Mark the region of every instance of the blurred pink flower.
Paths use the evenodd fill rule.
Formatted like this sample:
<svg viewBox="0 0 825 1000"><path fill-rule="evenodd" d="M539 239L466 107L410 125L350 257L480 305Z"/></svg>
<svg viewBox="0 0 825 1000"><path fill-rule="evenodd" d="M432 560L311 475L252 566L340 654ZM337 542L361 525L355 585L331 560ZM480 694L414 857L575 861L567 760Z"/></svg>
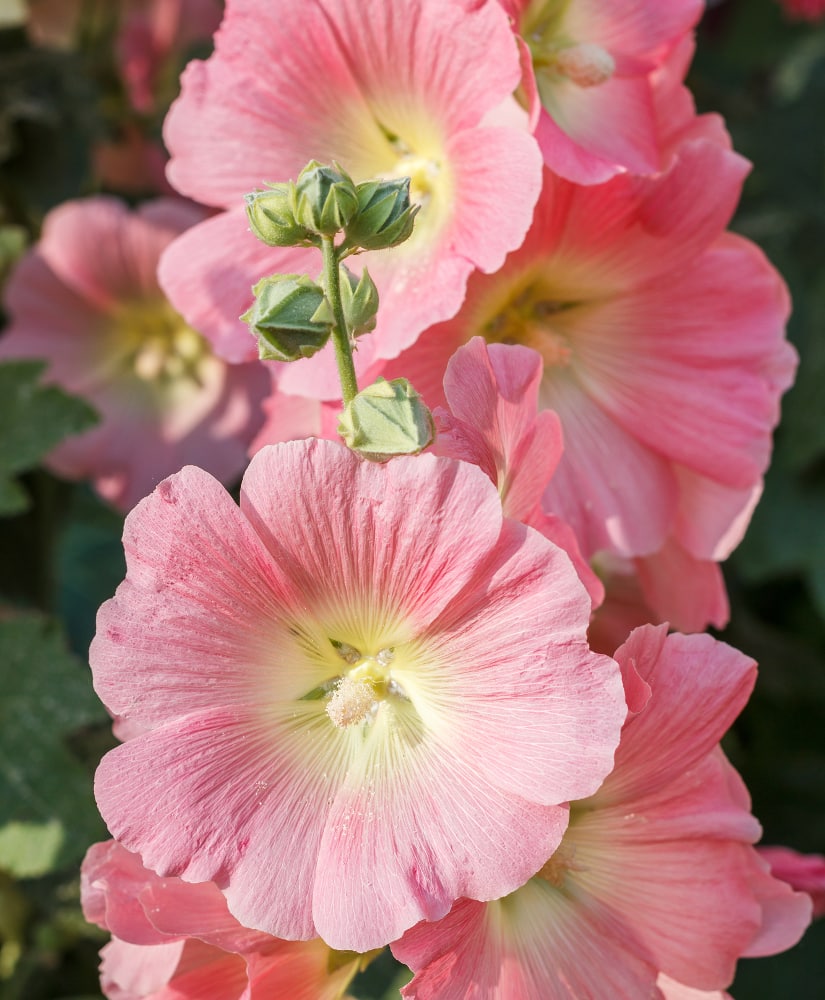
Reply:
<svg viewBox="0 0 825 1000"><path fill-rule="evenodd" d="M121 0L122 13L116 41L116 50L122 78L132 105L138 112L149 113L155 106L159 91L176 92L180 66L178 60L196 43L210 39L219 26L223 11L222 0Z"/></svg>
<svg viewBox="0 0 825 1000"><path fill-rule="evenodd" d="M6 300L12 323L0 342L0 358L23 357L45 359L49 364L45 379L89 401L101 416L99 425L64 442L48 455L47 466L59 474L74 479L91 478L100 495L122 509L129 509L167 475L188 462L198 462L227 483L239 475L246 463L246 449L262 418L258 408L268 385L263 365L228 366L214 356L207 344L171 307L157 285L156 266L161 252L174 238L203 217L203 211L179 200L163 199L147 203L134 212L117 199L101 196L62 204L45 218L41 241L22 260L8 281Z"/></svg>
<svg viewBox="0 0 825 1000"><path fill-rule="evenodd" d="M792 19L803 20L813 22L821 20L825 15L825 0L779 0L784 12Z"/></svg>
<svg viewBox="0 0 825 1000"><path fill-rule="evenodd" d="M647 626L637 630L615 655L623 670L630 713L624 727L614 769L598 791L584 802L572 802L570 823L562 843L538 874L514 894L488 904L463 899L441 922L419 924L391 946L395 955L417 973L401 995L412 1000L441 1000L472 995L480 1000L520 1000L525 997L564 1000L606 996L626 998L691 996L689 989L717 991L731 983L738 957L771 954L794 945L810 920L810 901L772 876L752 845L761 832L740 779L717 744L747 700L755 678L755 664L745 656L707 636L666 636L666 628ZM676 981L656 989L660 972Z"/></svg>
<svg viewBox="0 0 825 1000"><path fill-rule="evenodd" d="M240 511L220 485L199 469L188 468L163 483L129 515L124 531L128 577L101 610L90 654L96 690L113 715L138 734L105 756L96 775L97 802L112 833L156 871L192 881L216 881L240 922L289 939L320 936L333 947L363 951L387 943L419 920L441 918L459 896L493 899L523 884L559 843L567 823L566 801L594 792L610 768L625 708L618 668L612 660L590 653L584 637L591 603L564 553L538 533L503 517L496 489L476 466L428 455L373 466L331 441L281 444L256 453L244 478Z"/></svg>
<svg viewBox="0 0 825 1000"><path fill-rule="evenodd" d="M182 93L166 120L165 137L172 156L168 175L176 188L203 203L229 210L177 240L164 257L160 277L174 304L233 362L256 356L256 343L238 317L251 303L251 286L262 276L273 272L318 274L321 258L316 250L267 249L248 230L242 196L268 182L294 179L309 159L338 162L359 182L372 177L411 176L413 200L422 206L412 238L399 247L362 256L379 288L382 306L375 332L360 341L356 361L360 372L376 358L390 358L413 342L422 329L457 312L471 270L494 271L525 236L540 187L541 157L522 115L513 126L492 116L519 83L520 66L507 16L497 3L460 0L318 0L310 2L230 0L209 61L191 63L182 77ZM281 390L289 394L331 399L340 394L332 351L282 368Z"/></svg>
<svg viewBox="0 0 825 1000"><path fill-rule="evenodd" d="M735 206L748 164L720 143L699 137L682 143L666 171L654 178L619 177L595 187L578 187L547 173L533 226L523 244L493 276L473 275L458 316L425 332L413 347L374 371L390 378L404 373L432 407L444 401L441 383L448 359L462 343L479 334L492 343L519 343L537 349L545 363L538 401L559 415L566 447L544 496L544 507L571 525L587 558L603 550L628 559L659 558L644 568L650 585L668 576L668 565L688 564L699 580L718 571L709 564L725 558L741 538L761 489L782 393L792 382L797 357L783 336L790 305L784 283L756 246L724 231ZM723 614L718 594L703 610ZM697 607L676 608L687 618L698 616ZM664 594L662 604L672 606L678 596Z"/></svg>
<svg viewBox="0 0 825 1000"><path fill-rule="evenodd" d="M531 120L547 166L557 174L581 184L600 183L620 173L651 174L663 167L663 141L656 112L658 72L672 51L688 39L703 10L702 0L670 0L665 5L658 0L574 0L561 4L553 0L499 0L512 17L522 55L524 74L522 97L529 108Z"/></svg>
<svg viewBox="0 0 825 1000"><path fill-rule="evenodd" d="M288 942L242 927L229 913L223 895L213 883L187 884L175 878L162 879L144 867L139 857L129 852L114 840L91 846L81 868L81 897L85 919L111 932L114 939L102 949L101 988L109 1000L271 1000L276 996L293 1000L339 1000L361 964L361 956L335 954L319 939L303 942Z"/></svg>
<svg viewBox="0 0 825 1000"><path fill-rule="evenodd" d="M760 853L770 866L772 875L786 882L796 890L810 894L813 904L813 917L825 917L825 857L817 854L802 854L789 848L777 846L760 847Z"/></svg>

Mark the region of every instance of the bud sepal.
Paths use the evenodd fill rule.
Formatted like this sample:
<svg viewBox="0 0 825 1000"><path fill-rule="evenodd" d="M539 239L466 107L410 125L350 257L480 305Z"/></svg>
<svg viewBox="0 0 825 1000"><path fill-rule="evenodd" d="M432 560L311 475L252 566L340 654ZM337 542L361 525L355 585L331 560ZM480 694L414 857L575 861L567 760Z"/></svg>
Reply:
<svg viewBox="0 0 825 1000"><path fill-rule="evenodd" d="M266 245L276 247L303 246L320 246L320 237L297 222L295 215L297 204L297 195L295 183L289 182L269 185L266 189L253 191L245 196L245 206L250 228L254 235Z"/></svg>
<svg viewBox="0 0 825 1000"><path fill-rule="evenodd" d="M259 344L259 355L262 360L292 361L311 356L325 346L330 337L333 324L329 318L330 310L322 289L306 275L288 274L265 277L254 286L255 303L240 319L249 325Z"/></svg>
<svg viewBox="0 0 825 1000"><path fill-rule="evenodd" d="M348 174L337 166L327 166L315 161L311 161L300 173L295 184L295 219L298 224L321 236L334 236L346 228L358 209L358 196L354 182Z"/></svg>
<svg viewBox="0 0 825 1000"><path fill-rule="evenodd" d="M413 231L415 217L420 207L410 203L410 177L405 177L393 180L368 181L357 185L358 209L346 229L346 238L341 248L345 252L355 253L359 250L373 250L390 248L407 240Z"/></svg>
<svg viewBox="0 0 825 1000"><path fill-rule="evenodd" d="M379 376L376 382L362 390L347 405L339 418L338 431L349 448L370 461L383 462L397 455L416 455L430 445L435 438L435 427L431 413L409 381L403 378L388 381Z"/></svg>

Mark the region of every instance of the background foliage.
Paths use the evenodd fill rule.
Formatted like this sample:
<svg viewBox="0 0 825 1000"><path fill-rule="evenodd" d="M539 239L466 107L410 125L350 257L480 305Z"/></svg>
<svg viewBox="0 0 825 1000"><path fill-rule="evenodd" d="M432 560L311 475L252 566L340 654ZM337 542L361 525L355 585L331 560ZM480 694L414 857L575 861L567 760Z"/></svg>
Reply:
<svg viewBox="0 0 825 1000"><path fill-rule="evenodd" d="M759 243L787 279L795 304L789 333L802 359L796 386L787 397L765 493L745 542L725 567L733 605L731 625L721 637L758 659L761 667L757 692L727 741L727 750L747 781L768 842L825 854L825 114L825 27L789 23L775 0L725 0L712 6L702 22L690 83L700 109L723 113L737 149L755 163L734 228ZM112 594L124 571L120 539L122 520L83 486L60 482L37 466L58 439L89 425L95 417L84 404L38 385L38 366L18 363L0 367L0 887L0 999L5 1000L87 1000L99 997L95 955L104 937L80 917L77 867L88 843L106 836L90 793L94 764L113 741L105 712L93 696L85 662L97 606ZM112 26L105 18L89 22L76 52L33 48L20 25L0 29L0 281L38 230L45 212L66 199L102 190L93 170L93 145L116 134L130 114L103 45ZM825 921L818 922L795 950L772 959L742 962L732 991L737 1000L818 1000L825 984ZM380 997L397 971L388 956L359 978L353 992L363 999ZM162 111L137 122L144 134L158 134Z"/></svg>

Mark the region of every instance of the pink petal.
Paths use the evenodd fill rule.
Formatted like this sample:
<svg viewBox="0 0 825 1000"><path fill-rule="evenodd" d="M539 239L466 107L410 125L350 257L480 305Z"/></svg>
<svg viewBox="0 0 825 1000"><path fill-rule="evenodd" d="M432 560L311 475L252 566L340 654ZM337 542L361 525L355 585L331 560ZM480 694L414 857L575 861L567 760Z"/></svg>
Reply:
<svg viewBox="0 0 825 1000"><path fill-rule="evenodd" d="M586 556L605 548L629 554L653 552L662 545L676 511L677 497L675 476L665 460L642 446L610 419L586 391L566 379L550 376L543 385L542 404L552 406L561 419L565 440L565 451L544 496L544 507L571 524ZM645 518L638 517L638 498L645 497Z"/></svg>
<svg viewBox="0 0 825 1000"><path fill-rule="evenodd" d="M769 865L773 876L791 885L793 889L807 893L811 896L814 905L813 916L818 917L825 913L825 857L819 854L801 854L789 848L777 846L760 846L759 854Z"/></svg>
<svg viewBox="0 0 825 1000"><path fill-rule="evenodd" d="M539 81L539 89L546 112L539 121L536 136L547 166L559 175L579 183L597 183L625 170L635 174L653 174L660 168L660 161L650 84L644 78L630 79L615 76L597 87L583 88L570 81L561 81L543 89Z"/></svg>
<svg viewBox="0 0 825 1000"><path fill-rule="evenodd" d="M663 647L655 628L647 626L635 630L615 655L619 663L630 657L638 673L653 688L653 695L645 711L630 717L624 728L614 771L598 793L600 802L630 801L665 786L677 776L686 772L712 750L747 702L755 680L756 664L742 653L705 635L670 635ZM650 746L657 746L655 762L650 758Z"/></svg>
<svg viewBox="0 0 825 1000"><path fill-rule="evenodd" d="M672 539L668 539L658 552L634 561L646 601L661 621L668 621L674 629L684 632L701 632L711 625L722 629L729 620L730 611L724 579L717 563L709 560L697 560Z"/></svg>
<svg viewBox="0 0 825 1000"><path fill-rule="evenodd" d="M791 948L798 943L811 921L814 910L812 897L805 891L794 891L799 888L774 875L767 858L759 851L752 854L751 886L762 908L762 922L759 933L745 952L746 957L758 957L776 954Z"/></svg>
<svg viewBox="0 0 825 1000"><path fill-rule="evenodd" d="M523 1000L526 996L551 1000L579 1000L583 997L614 996L618 997L657 996L653 989L654 969L634 952L632 940L610 914L593 903L586 909L561 895L544 881L535 878L508 899L484 905L465 900L458 901L447 918L434 924L419 924L392 945L393 954L416 972L413 981L401 991L405 1000L446 1000L454 996L477 996L497 1000Z"/></svg>

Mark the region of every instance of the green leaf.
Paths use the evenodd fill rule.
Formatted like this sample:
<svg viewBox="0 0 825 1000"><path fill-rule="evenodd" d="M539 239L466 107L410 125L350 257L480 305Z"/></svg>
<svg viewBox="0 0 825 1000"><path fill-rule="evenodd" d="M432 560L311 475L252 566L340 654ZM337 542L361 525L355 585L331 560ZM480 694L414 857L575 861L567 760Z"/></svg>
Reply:
<svg viewBox="0 0 825 1000"><path fill-rule="evenodd" d="M19 486L11 477L36 465L46 453L67 436L81 432L94 425L96 418L94 411L84 402L68 395L56 387L40 385L38 380L45 367L44 361L13 361L0 364L0 515L18 514L28 508L28 500Z"/></svg>
<svg viewBox="0 0 825 1000"><path fill-rule="evenodd" d="M76 740L84 728L91 731L107 723L107 716L92 691L91 679L83 664L67 652L62 635L52 623L35 614L0 621L0 741L0 867L19 877L37 876L77 862L88 844L105 834L93 801L90 773L70 746L70 736Z"/></svg>

